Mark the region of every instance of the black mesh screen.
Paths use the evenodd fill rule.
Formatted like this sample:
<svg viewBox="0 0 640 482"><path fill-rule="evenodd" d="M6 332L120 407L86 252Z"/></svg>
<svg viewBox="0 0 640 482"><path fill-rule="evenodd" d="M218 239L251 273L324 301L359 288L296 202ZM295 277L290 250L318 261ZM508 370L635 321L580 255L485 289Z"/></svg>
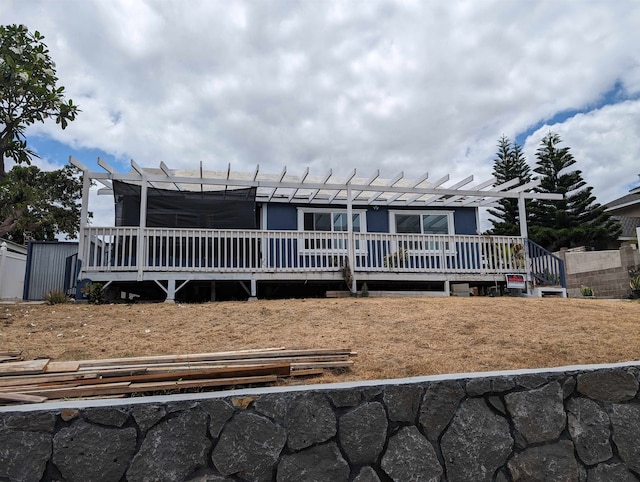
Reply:
<svg viewBox="0 0 640 482"><path fill-rule="evenodd" d="M256 217L255 188L208 192L175 191L147 187L147 217L146 226L151 227L229 229L257 229ZM140 205L141 187L119 181L113 181L115 204L115 226L138 226Z"/></svg>

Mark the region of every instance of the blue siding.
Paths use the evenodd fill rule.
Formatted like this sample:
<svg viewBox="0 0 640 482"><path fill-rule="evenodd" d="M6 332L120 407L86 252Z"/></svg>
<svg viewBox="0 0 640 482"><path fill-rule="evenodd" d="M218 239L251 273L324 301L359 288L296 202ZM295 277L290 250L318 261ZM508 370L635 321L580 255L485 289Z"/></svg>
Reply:
<svg viewBox="0 0 640 482"><path fill-rule="evenodd" d="M345 206L301 205L273 203L273 204L264 205L262 209L267 209L267 230L297 230L297 207L320 208L334 207L336 209L345 209ZM477 235L476 208L454 208L454 216L455 234L466 235ZM367 223L367 232L373 232L386 233L390 231L389 220L389 209L385 206L375 210L368 208L366 213ZM411 211L414 210L420 211L429 210L437 211L437 209L420 208L406 209L391 208L395 210ZM356 206L355 209L362 209L362 206Z"/></svg>
<svg viewBox="0 0 640 482"><path fill-rule="evenodd" d="M458 208L454 210L454 218L455 234L464 235L477 235L477 229L476 208Z"/></svg>
<svg viewBox="0 0 640 482"><path fill-rule="evenodd" d="M267 230L297 230L297 206L289 204L281 204L276 203L265 205L262 207L267 209Z"/></svg>
<svg viewBox="0 0 640 482"><path fill-rule="evenodd" d="M367 223L367 228L368 232L389 233L389 218L388 209L384 208L380 208L379 210L374 210L369 208L366 213Z"/></svg>

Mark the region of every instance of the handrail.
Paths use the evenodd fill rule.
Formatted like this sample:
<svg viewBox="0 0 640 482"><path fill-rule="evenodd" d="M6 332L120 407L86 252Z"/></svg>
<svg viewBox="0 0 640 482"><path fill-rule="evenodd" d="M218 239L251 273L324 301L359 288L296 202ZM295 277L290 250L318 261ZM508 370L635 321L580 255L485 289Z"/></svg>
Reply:
<svg viewBox="0 0 640 482"><path fill-rule="evenodd" d="M88 227L84 231L85 240L81 256L84 272L133 271L240 272L297 272L340 271L348 254L349 237L346 232L185 229L169 228L144 228L142 242L138 238L140 232L137 227ZM353 272L456 273L499 274L527 272L524 253L525 239L520 237L464 235L432 235L385 233L353 233L353 258L350 262Z"/></svg>
<svg viewBox="0 0 640 482"><path fill-rule="evenodd" d="M562 259L531 240L527 240L528 251L531 275L534 282L541 283L545 285L558 285L566 289L566 279L564 263Z"/></svg>

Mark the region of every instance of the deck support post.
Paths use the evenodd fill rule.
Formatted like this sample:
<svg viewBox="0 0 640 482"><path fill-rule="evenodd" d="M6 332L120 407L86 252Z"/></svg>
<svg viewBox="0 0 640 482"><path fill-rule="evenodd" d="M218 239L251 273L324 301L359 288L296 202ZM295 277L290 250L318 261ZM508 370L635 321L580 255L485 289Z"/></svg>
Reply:
<svg viewBox="0 0 640 482"><path fill-rule="evenodd" d="M447 297L451 295L450 286L450 282L449 280L445 280L444 283L444 291Z"/></svg>
<svg viewBox="0 0 640 482"><path fill-rule="evenodd" d="M175 303L175 291L176 293L175 284L175 279L168 279L167 284L167 291L166 289L167 294L166 298L164 302L167 303L171 303L171 304Z"/></svg>
<svg viewBox="0 0 640 482"><path fill-rule="evenodd" d="M146 172L142 172L142 176L141 191L139 223L139 227L136 258L137 268L137 280L142 282L144 271L144 245L145 247L144 238L144 234L146 227L147 199L147 195L148 181ZM174 285L175 287L175 280Z"/></svg>
<svg viewBox="0 0 640 482"><path fill-rule="evenodd" d="M526 271L525 276L527 293L532 295L533 289L533 281L529 267L530 262L527 243L528 237L528 230L524 192L520 192L518 199L519 220L520 230L520 235L524 240L525 267Z"/></svg>
<svg viewBox="0 0 640 482"><path fill-rule="evenodd" d="M249 301L257 301L257 280L253 277L250 281L250 296L248 300Z"/></svg>
<svg viewBox="0 0 640 482"><path fill-rule="evenodd" d="M82 274L85 266L84 253L86 243L91 241L86 239L86 230L88 219L88 209L89 195L91 180L88 170L84 170L83 173L82 199L81 204L80 220L78 236L78 259L80 262L80 270L78 270L78 281L84 277Z"/></svg>
<svg viewBox="0 0 640 482"><path fill-rule="evenodd" d="M210 287L210 300L211 302L216 301L216 282L214 281L212 281Z"/></svg>
<svg viewBox="0 0 640 482"><path fill-rule="evenodd" d="M353 194L350 186L348 184L347 189L347 237L348 235L347 244L347 254L349 261L349 265L351 269L352 279L352 284L349 288L352 294L357 294L357 283L355 273L356 264L355 259L355 245L353 229L353 211L352 207L353 203Z"/></svg>

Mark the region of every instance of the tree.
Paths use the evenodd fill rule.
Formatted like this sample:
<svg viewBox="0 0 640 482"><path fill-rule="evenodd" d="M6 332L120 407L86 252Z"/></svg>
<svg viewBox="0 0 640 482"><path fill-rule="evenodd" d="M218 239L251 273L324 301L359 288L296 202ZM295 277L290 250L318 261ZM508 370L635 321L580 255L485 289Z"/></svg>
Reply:
<svg viewBox="0 0 640 482"><path fill-rule="evenodd" d="M493 174L496 179L496 185L502 184L516 178L520 178L519 186L525 184L531 181L531 171L520 146L515 142L511 143L509 139L503 135L498 142L498 151L494 160ZM499 206L495 209L489 209L488 212L497 219L489 219L494 226L490 233L496 235L518 236L520 234L518 200L506 198L498 201Z"/></svg>
<svg viewBox="0 0 640 482"><path fill-rule="evenodd" d="M558 134L549 132L542 140L537 152L537 167L533 170L541 176L541 183L536 192L545 193L559 193L564 195L563 199L558 201L538 200L533 203L531 213L529 230L530 236L535 242L552 251L564 247L587 246L597 248L605 247L607 242L616 240L621 231L618 222L598 204L590 186L583 180L581 170L567 170L576 163L568 147L558 147L562 140Z"/></svg>
<svg viewBox="0 0 640 482"><path fill-rule="evenodd" d="M28 148L25 133L27 126L53 118L64 130L70 121L74 120L79 110L72 100L65 101L63 86L57 86L55 64L50 57L48 47L43 43L44 37L37 31L31 34L24 25L0 26L0 123L0 179L6 176L5 159L10 157L18 164L24 163L29 164L33 157L38 157L34 151Z"/></svg>
<svg viewBox="0 0 640 482"><path fill-rule="evenodd" d="M66 233L68 238L75 237L78 233L80 217L80 208L78 200L81 196L82 188L82 179L77 169L68 165L56 171L42 171L35 166L23 166L15 165L0 182L0 237L6 237L18 243L25 243L24 232L30 232L34 239L43 240L54 240L57 233Z"/></svg>

